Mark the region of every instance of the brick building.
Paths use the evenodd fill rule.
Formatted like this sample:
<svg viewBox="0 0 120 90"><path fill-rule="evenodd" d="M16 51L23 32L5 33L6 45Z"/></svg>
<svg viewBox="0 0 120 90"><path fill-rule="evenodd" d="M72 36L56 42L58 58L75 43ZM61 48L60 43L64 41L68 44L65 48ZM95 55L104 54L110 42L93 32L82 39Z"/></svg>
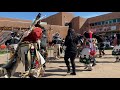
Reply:
<svg viewBox="0 0 120 90"><path fill-rule="evenodd" d="M97 33L101 34L99 33L111 34L120 32L120 12L112 12L114 13L110 13L98 16L90 18L88 18L86 22L84 24L80 30L82 34L85 30L86 31L90 29L94 31L93 32Z"/></svg>
<svg viewBox="0 0 120 90"><path fill-rule="evenodd" d="M57 32L61 34L59 35L63 38L65 38L67 34L68 26L65 26L66 23L71 23L73 30L74 28L76 32L82 34L85 32L83 31L91 30L95 33L104 33L111 34L116 33L120 31L120 12L115 12L102 15L94 17L89 18L85 18L78 16L76 17L72 14L74 13L63 12L59 12L61 13L58 13L54 15L48 17L42 20L42 21L47 23L48 24L44 24L42 25L46 28L48 35L48 40L50 41L52 40L52 36ZM8 18L0 18L0 30L6 29L5 28L5 26L7 31L9 29L14 30L27 30L31 24L33 22L29 20L12 19Z"/></svg>
<svg viewBox="0 0 120 90"><path fill-rule="evenodd" d="M48 28L50 24L52 28L52 29L54 32L55 34L55 32L59 32L62 38L65 38L67 34L68 26L65 26L66 23L71 23L72 27L73 28L74 28L77 33L80 33L80 29L87 19L86 18L78 17L80 16L76 17L72 14L74 13L63 12L59 12L61 13L58 13L54 15L48 17L42 20L43 22L47 22L48 25L47 26ZM49 38L50 40L51 41L52 34L51 36L51 34L47 35L51 38ZM48 31L52 33L51 30L51 29L47 28Z"/></svg>
<svg viewBox="0 0 120 90"><path fill-rule="evenodd" d="M71 22L72 18L73 20L74 15L71 13L63 12L59 12L61 13L58 13L54 15L48 17L42 20L42 21L46 22L51 25L54 25L65 26L65 23L67 23Z"/></svg>
<svg viewBox="0 0 120 90"><path fill-rule="evenodd" d="M25 20L17 19L9 18L5 18L1 17L0 20L0 31L3 30L11 30L9 31L13 30L11 31L18 30L27 30L32 22L31 20Z"/></svg>
<svg viewBox="0 0 120 90"><path fill-rule="evenodd" d="M53 35L57 32L60 34L61 38L65 38L67 34L68 27L67 26L63 26L53 25L41 25L44 26L47 31L48 37L48 41L51 42L52 40Z"/></svg>

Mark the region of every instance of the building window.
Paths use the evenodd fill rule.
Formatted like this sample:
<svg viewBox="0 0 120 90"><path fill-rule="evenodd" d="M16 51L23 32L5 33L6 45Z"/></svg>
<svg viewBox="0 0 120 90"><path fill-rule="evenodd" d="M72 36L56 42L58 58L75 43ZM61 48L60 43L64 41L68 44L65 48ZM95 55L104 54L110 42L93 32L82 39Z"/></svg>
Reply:
<svg viewBox="0 0 120 90"><path fill-rule="evenodd" d="M116 23L118 21L115 19L113 19L113 23Z"/></svg>
<svg viewBox="0 0 120 90"><path fill-rule="evenodd" d="M117 22L120 22L120 18L119 19L118 17Z"/></svg>
<svg viewBox="0 0 120 90"><path fill-rule="evenodd" d="M101 22L98 22L98 25L101 25Z"/></svg>
<svg viewBox="0 0 120 90"><path fill-rule="evenodd" d="M105 21L102 21L102 25L106 24L105 23Z"/></svg>
<svg viewBox="0 0 120 90"><path fill-rule="evenodd" d="M65 21L64 24L66 26L68 26L69 22L67 21Z"/></svg>
<svg viewBox="0 0 120 90"><path fill-rule="evenodd" d="M90 26L94 26L94 23L91 23Z"/></svg>
<svg viewBox="0 0 120 90"><path fill-rule="evenodd" d="M109 24L112 24L113 23L112 20L109 20Z"/></svg>
<svg viewBox="0 0 120 90"><path fill-rule="evenodd" d="M96 26L97 24L98 23L93 24Z"/></svg>
<svg viewBox="0 0 120 90"><path fill-rule="evenodd" d="M105 24L108 24L108 21L106 21Z"/></svg>

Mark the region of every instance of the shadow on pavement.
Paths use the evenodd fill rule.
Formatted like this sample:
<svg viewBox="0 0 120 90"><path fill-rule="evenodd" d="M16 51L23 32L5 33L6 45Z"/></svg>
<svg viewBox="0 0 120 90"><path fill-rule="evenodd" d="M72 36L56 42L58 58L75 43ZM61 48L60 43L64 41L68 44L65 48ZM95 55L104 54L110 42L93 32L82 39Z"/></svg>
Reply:
<svg viewBox="0 0 120 90"><path fill-rule="evenodd" d="M95 57L101 59L107 59L114 58L116 57Z"/></svg>
<svg viewBox="0 0 120 90"><path fill-rule="evenodd" d="M66 63L64 61L56 60L51 60L50 63Z"/></svg>
<svg viewBox="0 0 120 90"><path fill-rule="evenodd" d="M54 69L52 70L46 70L46 72L44 76L42 77L54 76L66 76L67 74L67 70ZM59 74L47 73L48 72L66 72L66 74ZM76 70L76 72L80 71L78 72L86 71L88 70Z"/></svg>
<svg viewBox="0 0 120 90"><path fill-rule="evenodd" d="M50 60L54 60L56 58L52 57L49 57L46 59Z"/></svg>
<svg viewBox="0 0 120 90"><path fill-rule="evenodd" d="M109 58L107 59L112 58L116 58L114 57L103 57L100 59L106 59Z"/></svg>
<svg viewBox="0 0 120 90"><path fill-rule="evenodd" d="M78 67L86 67L84 66L75 66ZM61 67L67 67L65 66L58 66Z"/></svg>
<svg viewBox="0 0 120 90"><path fill-rule="evenodd" d="M51 62L57 60L53 57L48 57L46 61L47 62Z"/></svg>
<svg viewBox="0 0 120 90"><path fill-rule="evenodd" d="M96 61L96 63L115 63L117 62L111 61Z"/></svg>
<svg viewBox="0 0 120 90"><path fill-rule="evenodd" d="M67 72L67 69L48 69L50 70L45 70L45 72ZM87 70L81 69L76 69L76 72L88 71Z"/></svg>
<svg viewBox="0 0 120 90"><path fill-rule="evenodd" d="M20 76L21 72L14 72L16 73L12 76L16 77L20 77L19 74Z"/></svg>
<svg viewBox="0 0 120 90"><path fill-rule="evenodd" d="M46 74L42 77L54 76L66 76L66 74L58 74L48 73L44 73Z"/></svg>

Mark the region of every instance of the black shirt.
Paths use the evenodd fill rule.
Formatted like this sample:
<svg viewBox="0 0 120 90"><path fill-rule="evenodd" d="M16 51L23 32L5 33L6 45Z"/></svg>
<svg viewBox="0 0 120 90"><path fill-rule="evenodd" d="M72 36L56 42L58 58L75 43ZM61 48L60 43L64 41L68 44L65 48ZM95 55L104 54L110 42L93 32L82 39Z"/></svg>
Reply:
<svg viewBox="0 0 120 90"><path fill-rule="evenodd" d="M76 38L73 40L68 37L66 37L65 41L66 51L64 52L69 53L77 53L77 50L78 38Z"/></svg>

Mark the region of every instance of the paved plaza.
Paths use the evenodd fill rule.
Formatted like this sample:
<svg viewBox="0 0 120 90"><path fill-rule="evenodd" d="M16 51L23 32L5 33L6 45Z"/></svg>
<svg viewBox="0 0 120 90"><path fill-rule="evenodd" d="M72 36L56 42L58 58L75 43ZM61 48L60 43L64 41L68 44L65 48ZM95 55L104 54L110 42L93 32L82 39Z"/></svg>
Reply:
<svg viewBox="0 0 120 90"><path fill-rule="evenodd" d="M111 50L107 50L105 51L106 55L101 58L96 58L97 61L97 65L95 67L94 66L92 71L86 71L84 70L84 65L82 63L79 62L79 59L77 57L75 61L76 64L76 73L78 75L72 76L72 75L67 74L67 69L63 59L64 60L62 56L61 59L58 60L53 60L53 59L49 60L50 62L47 62L46 65L47 66L45 71L45 75L42 78L120 78L120 63L118 62L118 63L115 63L115 57L111 55L111 52L113 52ZM16 71L16 73L14 74L14 76L12 76L12 78L19 78L19 73L23 71L22 64L20 63ZM7 60L6 60L7 59L7 55L5 54L5 55L0 55L0 66L6 63ZM52 56L52 51L51 51L51 55L50 55L50 52L49 52L49 56ZM0 77L0 78L3 78L3 76Z"/></svg>

